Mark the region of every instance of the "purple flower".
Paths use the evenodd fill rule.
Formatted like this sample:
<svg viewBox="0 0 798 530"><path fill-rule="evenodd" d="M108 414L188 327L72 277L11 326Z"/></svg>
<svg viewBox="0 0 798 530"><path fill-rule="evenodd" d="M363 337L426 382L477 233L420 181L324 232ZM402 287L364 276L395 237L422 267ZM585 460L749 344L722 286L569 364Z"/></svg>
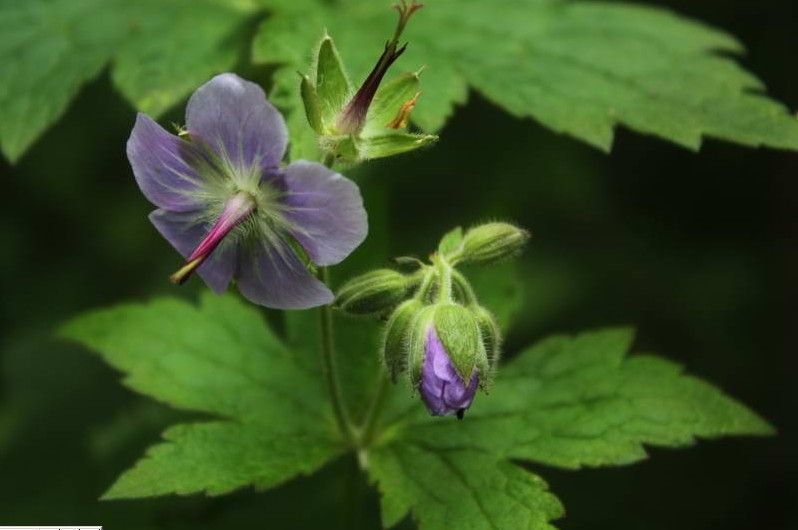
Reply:
<svg viewBox="0 0 798 530"><path fill-rule="evenodd" d="M193 93L186 110L186 130L178 136L170 134L146 115L139 113L126 149L138 185L148 200L158 207L149 217L159 232L186 258L186 264L170 278L180 284L195 271L217 293L223 292L234 278L242 294L254 303L274 308L297 309L332 303L333 293L307 269L307 260L322 267L340 262L363 241L367 233L367 216L356 184L320 164L300 160L283 168L279 167L287 146L287 130L282 116L267 100L260 86L228 73L217 76Z"/></svg>
<svg viewBox="0 0 798 530"><path fill-rule="evenodd" d="M458 373L436 331L431 325L425 343L425 355L421 373L420 394L427 408L432 415L438 416L455 414L462 419L465 410L469 408L477 391L478 381L478 375L475 369L467 386L465 382Z"/></svg>

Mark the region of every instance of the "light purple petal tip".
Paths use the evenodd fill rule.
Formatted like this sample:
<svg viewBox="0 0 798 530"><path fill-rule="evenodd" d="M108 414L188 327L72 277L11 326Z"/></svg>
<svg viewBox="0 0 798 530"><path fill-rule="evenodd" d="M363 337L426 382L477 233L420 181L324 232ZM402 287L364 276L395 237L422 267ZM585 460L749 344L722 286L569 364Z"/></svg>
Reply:
<svg viewBox="0 0 798 530"><path fill-rule="evenodd" d="M470 406L476 393L478 382L478 374L474 373L467 387L457 372L435 330L431 327L428 333L425 348L425 355L420 386L420 394L431 415L449 415L460 414Z"/></svg>
<svg viewBox="0 0 798 530"><path fill-rule="evenodd" d="M227 159L237 168L249 169L254 167L277 168L286 150L288 138L284 119L275 107L267 101L265 94L261 87L234 74L226 73L215 77L195 91L188 103L186 111L186 124L188 132L194 137L206 143L220 156Z"/></svg>
<svg viewBox="0 0 798 530"><path fill-rule="evenodd" d="M358 186L350 180L318 163L298 161L289 165L284 171L284 178L286 193L282 201L285 208L284 214L291 226L290 232L302 245L314 263L323 266L337 264L345 258L362 243L368 232L367 216Z"/></svg>
<svg viewBox="0 0 798 530"><path fill-rule="evenodd" d="M239 289L244 296L254 303L275 309L306 309L331 303L334 297L329 288L310 273L289 245L283 241L267 242L258 240L256 249L248 248L240 253L240 261L236 277Z"/></svg>
<svg viewBox="0 0 798 530"><path fill-rule="evenodd" d="M150 213L149 219L158 231L184 258L188 258L207 234L209 227L197 218L198 212L172 212L159 209ZM216 248L197 270L198 274L213 291L220 294L226 290L232 278L235 271L238 251L235 245L223 245Z"/></svg>
<svg viewBox="0 0 798 530"><path fill-rule="evenodd" d="M198 150L189 143L168 132L145 114L139 113L127 145L127 153L136 181L146 198L157 207L173 211L188 211L197 209L201 206L193 193L201 187L202 181L193 168L200 157Z"/></svg>

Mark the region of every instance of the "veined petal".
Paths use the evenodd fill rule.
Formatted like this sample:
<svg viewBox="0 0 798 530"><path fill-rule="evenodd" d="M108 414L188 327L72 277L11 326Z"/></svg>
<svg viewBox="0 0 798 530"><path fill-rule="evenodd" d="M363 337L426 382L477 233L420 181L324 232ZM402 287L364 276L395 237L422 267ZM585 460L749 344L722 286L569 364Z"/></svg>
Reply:
<svg viewBox="0 0 798 530"><path fill-rule="evenodd" d="M173 212L159 209L152 212L148 217L158 231L183 257L188 258L197 247L209 231L209 225L198 218L198 212ZM238 251L236 244L218 246L196 271L209 287L218 294L224 292L229 284L235 271Z"/></svg>
<svg viewBox="0 0 798 530"><path fill-rule="evenodd" d="M196 192L202 188L202 180L194 168L202 157L196 147L176 136L169 133L145 114L139 113L127 145L127 153L136 181L145 197L157 207L173 211L188 211L198 209L201 205Z"/></svg>
<svg viewBox="0 0 798 530"><path fill-rule="evenodd" d="M239 289L245 297L256 304L278 309L305 309L331 303L334 297L329 288L309 272L289 244L279 239L268 241L259 239L252 243L255 247L243 246L240 250L238 270L236 276Z"/></svg>
<svg viewBox="0 0 798 530"><path fill-rule="evenodd" d="M364 241L368 231L367 216L359 189L355 183L339 174L319 164L305 161L299 161L289 165L284 171L284 179L286 190L282 202L285 209L283 215L289 223L291 233L304 248L314 263L324 266L339 263Z"/></svg>
<svg viewBox="0 0 798 530"><path fill-rule="evenodd" d="M229 162L233 167L245 170L256 168L277 168L287 148L287 131L284 119L277 109L267 101L264 91L256 84L245 80L230 72L215 77L195 91L188 103L186 111L186 128L192 136L210 146L222 160Z"/></svg>

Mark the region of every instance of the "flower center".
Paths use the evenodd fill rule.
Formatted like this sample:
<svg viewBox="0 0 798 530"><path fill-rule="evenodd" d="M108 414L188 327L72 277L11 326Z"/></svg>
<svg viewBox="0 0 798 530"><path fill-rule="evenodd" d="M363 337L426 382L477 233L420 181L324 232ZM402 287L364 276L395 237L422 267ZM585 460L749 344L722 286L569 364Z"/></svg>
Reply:
<svg viewBox="0 0 798 530"><path fill-rule="evenodd" d="M170 279L173 283L180 284L184 283L193 272L205 261L231 231L257 209L255 199L247 192L238 192L228 200L221 214L205 237L186 260L186 264L173 274Z"/></svg>

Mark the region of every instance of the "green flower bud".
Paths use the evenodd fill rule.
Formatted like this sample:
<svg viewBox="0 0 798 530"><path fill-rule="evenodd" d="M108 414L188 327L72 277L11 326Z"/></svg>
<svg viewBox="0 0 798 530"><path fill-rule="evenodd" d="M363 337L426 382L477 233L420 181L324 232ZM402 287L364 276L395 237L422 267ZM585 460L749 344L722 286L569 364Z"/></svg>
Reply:
<svg viewBox="0 0 798 530"><path fill-rule="evenodd" d="M345 312L357 315L365 315L382 313L394 307L404 299L410 286L414 283L415 279L390 269L378 269L354 278L340 288L335 299L335 306Z"/></svg>
<svg viewBox="0 0 798 530"><path fill-rule="evenodd" d="M467 231L463 237L462 248L451 259L456 262L485 263L495 262L510 257L520 252L530 236L529 232L507 223L493 222L475 227Z"/></svg>
<svg viewBox="0 0 798 530"><path fill-rule="evenodd" d="M391 379L395 382L400 374L407 369L408 361L408 351L411 339L412 324L417 315L423 308L423 304L419 300L411 299L399 305L389 318L383 340L382 357Z"/></svg>
<svg viewBox="0 0 798 530"><path fill-rule="evenodd" d="M471 310L461 305L452 303L435 305L433 321L437 334L457 371L464 381L469 381L475 369L483 374L487 373L489 366L487 355L482 339L478 322Z"/></svg>
<svg viewBox="0 0 798 530"><path fill-rule="evenodd" d="M499 326L492 314L482 306L474 305L470 309L475 318L479 328L482 341L486 353L489 370L479 382L484 386L488 385L492 377L496 371L498 362L501 354L501 344L502 340L501 333Z"/></svg>

